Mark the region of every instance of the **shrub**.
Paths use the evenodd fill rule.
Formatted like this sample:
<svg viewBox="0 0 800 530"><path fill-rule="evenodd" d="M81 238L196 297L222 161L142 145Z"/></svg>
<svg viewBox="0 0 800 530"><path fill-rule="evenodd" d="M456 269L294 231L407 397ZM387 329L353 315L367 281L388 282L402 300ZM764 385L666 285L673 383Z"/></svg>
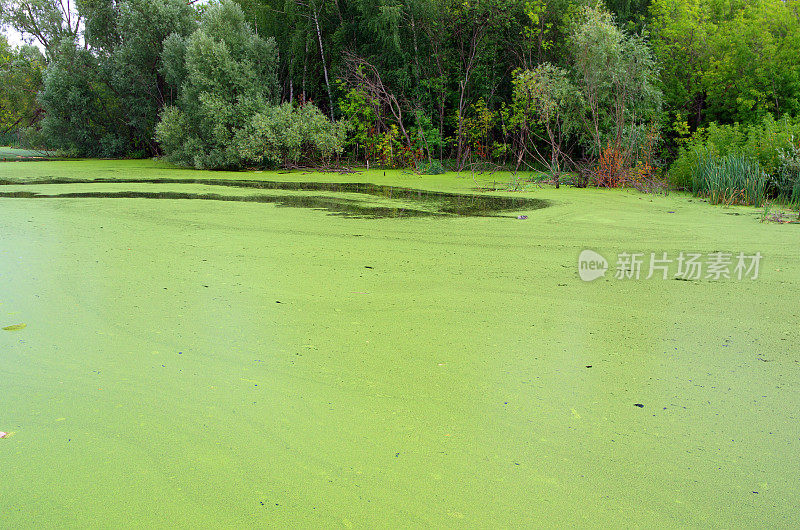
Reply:
<svg viewBox="0 0 800 530"><path fill-rule="evenodd" d="M179 87L179 96L175 107L166 107L156 128L156 137L170 161L203 169L224 169L241 167L242 161L233 140L251 117L261 112L277 99L277 69L278 53L274 38L262 39L248 26L241 8L231 0L225 0L218 4L212 3L204 13L199 27L186 39L173 33L164 43L164 62L161 73L173 84Z"/></svg>
<svg viewBox="0 0 800 530"><path fill-rule="evenodd" d="M346 122L332 122L313 104L308 103L300 107L294 107L290 104L268 107L252 116L247 126L237 132L234 144L236 153L243 163L261 166L271 166L280 165L284 167L296 166L302 161L326 164L331 158L343 150L347 126Z"/></svg>
<svg viewBox="0 0 800 530"><path fill-rule="evenodd" d="M794 138L800 138L800 119L793 119L786 116L776 120L770 115L766 115L759 123L748 126L738 125L720 125L713 123L707 128L696 131L680 151L678 157L672 165L668 173L671 184L678 189L692 189L692 176L705 158L709 156L722 158L732 154L743 155L758 162L763 170L774 178L779 168L781 152L791 146ZM767 192L771 195L775 195L775 188L771 187Z"/></svg>
<svg viewBox="0 0 800 530"><path fill-rule="evenodd" d="M428 163L424 163L419 165L418 170L419 173L429 175L437 175L446 173L447 170L445 169L440 161L435 159Z"/></svg>
<svg viewBox="0 0 800 530"><path fill-rule="evenodd" d="M681 149L678 157L671 167L668 174L671 184L678 189L693 189L693 176L698 169L699 165L709 157L724 157L731 153L740 153L746 137L738 124L721 126L713 122L708 128L697 130Z"/></svg>
<svg viewBox="0 0 800 530"><path fill-rule="evenodd" d="M770 179L770 184L775 195L784 199L795 205L800 205L800 144L796 143L792 141L787 149L781 149L779 153L777 170L773 174Z"/></svg>
<svg viewBox="0 0 800 530"><path fill-rule="evenodd" d="M617 187L625 180L626 174L625 160L622 151L618 146L609 144L601 151L597 166L592 178L592 183L598 187Z"/></svg>

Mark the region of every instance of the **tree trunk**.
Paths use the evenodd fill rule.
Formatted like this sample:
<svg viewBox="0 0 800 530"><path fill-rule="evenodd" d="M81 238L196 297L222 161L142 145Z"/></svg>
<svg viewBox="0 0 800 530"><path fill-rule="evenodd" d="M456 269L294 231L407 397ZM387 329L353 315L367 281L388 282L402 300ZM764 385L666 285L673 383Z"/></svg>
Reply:
<svg viewBox="0 0 800 530"><path fill-rule="evenodd" d="M469 73L467 73L464 81L460 82L460 94L458 110L457 154L456 158L457 168L458 172L462 170L464 164L462 158L463 154L463 130L464 114L466 83L467 78L468 80Z"/></svg>
<svg viewBox="0 0 800 530"><path fill-rule="evenodd" d="M308 65L308 36L306 36L305 43L305 50L303 70L301 93L301 104L303 104L307 101L306 90L307 69Z"/></svg>
<svg viewBox="0 0 800 530"><path fill-rule="evenodd" d="M318 39L323 70L329 101L329 111L331 120L334 120L334 108L332 94L324 52L323 43L321 36L321 32L318 20L318 14L315 6L312 10Z"/></svg>
<svg viewBox="0 0 800 530"><path fill-rule="evenodd" d="M417 34L416 25L414 16L412 11L411 16L411 26L413 39L414 57L415 69L415 73L417 84L421 76L421 71L419 59L418 41Z"/></svg>
<svg viewBox="0 0 800 530"><path fill-rule="evenodd" d="M295 56L293 52L290 57L289 68L289 103L292 104L293 102L293 98L294 88L293 83L294 73L293 68L294 70L294 60Z"/></svg>

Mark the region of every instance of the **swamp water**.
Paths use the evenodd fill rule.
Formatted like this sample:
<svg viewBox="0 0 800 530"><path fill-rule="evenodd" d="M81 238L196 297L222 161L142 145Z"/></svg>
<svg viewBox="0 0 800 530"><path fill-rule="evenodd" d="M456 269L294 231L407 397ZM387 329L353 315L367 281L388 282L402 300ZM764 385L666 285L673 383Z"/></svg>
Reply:
<svg viewBox="0 0 800 530"><path fill-rule="evenodd" d="M122 198L122 193L266 195L265 190L194 183L110 183L2 186L18 198L0 198L0 327L26 325L0 332L0 430L14 434L0 441L0 521L9 527L90 526L501 527L547 525L612 526L795 526L798 522L798 333L783 297L799 291L798 251L779 230L670 197L646 206L634 196L567 190L542 193L554 206L537 210L536 202L491 215L528 214L528 220L450 215L442 204L422 206L407 197L370 196L366 207L405 208L441 214L398 220L360 210L353 218L245 201ZM580 282L575 258L590 239L601 252L683 249L763 251L771 261L759 282ZM364 202L354 190L283 190L269 190L272 196L318 195Z"/></svg>
<svg viewBox="0 0 800 530"><path fill-rule="evenodd" d="M279 206L319 209L346 217L385 218L439 216L497 216L506 211L528 210L546 207L548 202L539 199L441 192L366 183L283 182L212 179L143 179L83 180L50 178L29 181L22 185L14 182L0 182L0 198L138 198L184 200L204 200L273 203ZM219 187L236 192L219 193Z"/></svg>

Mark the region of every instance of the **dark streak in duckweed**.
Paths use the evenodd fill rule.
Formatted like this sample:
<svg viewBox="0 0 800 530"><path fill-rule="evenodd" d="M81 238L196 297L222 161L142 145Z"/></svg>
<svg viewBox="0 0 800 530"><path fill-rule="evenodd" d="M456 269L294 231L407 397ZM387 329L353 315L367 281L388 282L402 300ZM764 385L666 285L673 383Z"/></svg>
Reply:
<svg viewBox="0 0 800 530"><path fill-rule="evenodd" d="M279 206L324 209L335 215L362 218L385 218L439 216L468 216L497 217L499 212L540 209L550 205L547 201L539 199L448 193L365 183L292 182L210 179L71 179L50 178L22 182L0 181L0 185L27 186L61 184L189 184L253 189L345 193L354 193L383 198L412 201L424 205L427 209L376 206L363 203L357 200L316 195L296 196L261 195L239 196L212 194L198 194L175 192L77 192L58 194L43 194L32 192L0 192L0 198L127 198L182 199L274 203Z"/></svg>
<svg viewBox="0 0 800 530"><path fill-rule="evenodd" d="M115 199L134 198L180 200L204 200L234 202L274 203L279 207L299 207L329 211L331 215L337 215L350 218L379 218L441 216L446 214L413 209L401 208L373 207L361 205L358 201L343 199L314 196L289 197L285 196L256 195L248 196L230 196L215 194L199 194L172 192L78 192L59 194L41 194L30 192L0 192L0 198L24 198L35 199L74 198L108 198Z"/></svg>

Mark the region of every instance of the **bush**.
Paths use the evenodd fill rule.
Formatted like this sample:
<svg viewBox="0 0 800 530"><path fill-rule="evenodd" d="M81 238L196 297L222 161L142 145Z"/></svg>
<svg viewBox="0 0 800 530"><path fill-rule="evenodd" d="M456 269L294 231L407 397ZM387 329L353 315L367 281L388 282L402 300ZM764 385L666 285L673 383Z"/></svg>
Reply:
<svg viewBox="0 0 800 530"><path fill-rule="evenodd" d="M342 152L347 128L346 122L332 122L315 106L309 103L299 107L293 107L290 103L267 108L255 114L244 128L237 132L234 142L236 153L243 164L262 166L277 166L289 167L298 165L301 160L324 164L329 162L331 157Z"/></svg>
<svg viewBox="0 0 800 530"><path fill-rule="evenodd" d="M779 168L781 152L791 146L794 138L800 138L800 119L793 119L785 116L776 121L771 115L766 115L760 123L748 126L738 125L718 125L713 123L707 128L698 130L680 151L678 157L672 165L668 173L671 185L679 189L692 189L692 176L698 168L700 163L709 156L722 158L733 154L742 155L758 162L762 170L774 177ZM776 190L772 186L767 192L773 196Z"/></svg>
<svg viewBox="0 0 800 530"><path fill-rule="evenodd" d="M433 160L429 163L423 163L418 166L418 171L420 174L431 175L436 175L443 174L447 171L439 160Z"/></svg>
<svg viewBox="0 0 800 530"><path fill-rule="evenodd" d="M792 205L800 205L800 144L791 141L789 148L780 150L777 169L770 179L770 184L775 195L789 201Z"/></svg>
<svg viewBox="0 0 800 530"><path fill-rule="evenodd" d="M701 129L694 133L685 146L681 148L679 155L668 172L670 182L675 188L688 190L693 188L693 176L701 163L711 157L724 157L732 153L741 153L746 137L738 124L721 126L713 122L708 128Z"/></svg>
<svg viewBox="0 0 800 530"><path fill-rule="evenodd" d="M269 107L277 98L277 48L273 38L262 39L248 26L241 8L230 0L225 0L218 4L211 4L204 13L199 28L185 39L173 33L164 43L162 75L180 89L176 106L165 108L161 114L161 120L156 127L156 138L170 161L203 169L229 169L242 167L242 160L233 141L241 129L247 127L249 120Z"/></svg>

